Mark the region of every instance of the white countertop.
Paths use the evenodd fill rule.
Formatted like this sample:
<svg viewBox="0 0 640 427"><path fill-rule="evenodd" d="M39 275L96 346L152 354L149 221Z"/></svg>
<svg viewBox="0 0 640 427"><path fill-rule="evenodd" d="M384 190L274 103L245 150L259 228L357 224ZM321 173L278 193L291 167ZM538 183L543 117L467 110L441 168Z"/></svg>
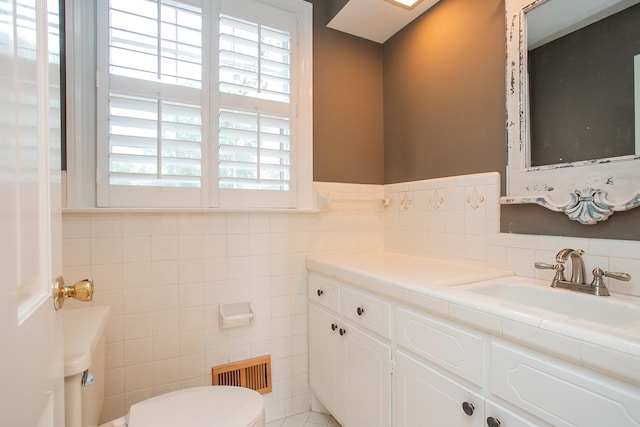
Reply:
<svg viewBox="0 0 640 427"><path fill-rule="evenodd" d="M109 306L93 306L85 308L65 310L63 312L64 350L64 376L67 377L82 373L90 367L92 360L92 355L98 345L106 324L108 318L109 310Z"/></svg>
<svg viewBox="0 0 640 427"><path fill-rule="evenodd" d="M404 289L418 292L437 287L458 285L505 276L514 275L510 270L497 269L436 259L405 255L387 252L376 252L374 253L353 253L322 255L307 257L306 265L309 270L323 273L336 278L345 277L346 282L352 274L359 278L368 278L381 281L387 285L397 286Z"/></svg>
<svg viewBox="0 0 640 427"><path fill-rule="evenodd" d="M359 254L334 254L309 256L306 261L307 270L318 273L393 300L470 326L503 338L571 361L579 365L600 371L636 385L640 385L640 321L634 324L621 326L612 326L597 323L472 292L473 287L500 282L548 287L550 282L516 276L508 270L495 269L467 264L385 252ZM640 298L621 295L600 297L557 289L558 292L569 292L579 298L602 298L640 307Z"/></svg>

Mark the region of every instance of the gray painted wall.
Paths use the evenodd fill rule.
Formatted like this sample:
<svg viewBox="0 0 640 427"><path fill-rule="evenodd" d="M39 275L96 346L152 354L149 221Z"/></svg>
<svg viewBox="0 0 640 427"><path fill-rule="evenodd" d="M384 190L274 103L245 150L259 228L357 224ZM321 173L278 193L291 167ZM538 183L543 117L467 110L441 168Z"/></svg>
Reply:
<svg viewBox="0 0 640 427"><path fill-rule="evenodd" d="M382 46L377 43L343 33L326 27L330 15L328 9L331 2L326 0L314 0L314 83L313 88L314 104L314 181L373 184L382 184L384 180L383 101L382 93L383 79Z"/></svg>
<svg viewBox="0 0 640 427"><path fill-rule="evenodd" d="M327 0L314 0L314 179L320 181L383 184L492 171L498 171L504 177L506 166L505 93L505 17L504 0L442 0L382 45L357 38L325 27L329 14ZM535 205L512 205L501 208L501 230L505 232L640 240L640 209L615 213L608 221L586 227L570 220L562 213L555 213Z"/></svg>

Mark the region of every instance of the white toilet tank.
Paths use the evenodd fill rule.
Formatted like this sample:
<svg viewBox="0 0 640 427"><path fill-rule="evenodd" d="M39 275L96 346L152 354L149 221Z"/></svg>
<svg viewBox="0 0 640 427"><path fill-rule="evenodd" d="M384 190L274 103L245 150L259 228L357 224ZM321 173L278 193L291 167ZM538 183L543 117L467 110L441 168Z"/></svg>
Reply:
<svg viewBox="0 0 640 427"><path fill-rule="evenodd" d="M65 427L80 427L97 426L104 398L105 370L105 341L104 332L109 312L109 308L105 306L97 306L87 308L64 310L63 315L64 322L65 384Z"/></svg>

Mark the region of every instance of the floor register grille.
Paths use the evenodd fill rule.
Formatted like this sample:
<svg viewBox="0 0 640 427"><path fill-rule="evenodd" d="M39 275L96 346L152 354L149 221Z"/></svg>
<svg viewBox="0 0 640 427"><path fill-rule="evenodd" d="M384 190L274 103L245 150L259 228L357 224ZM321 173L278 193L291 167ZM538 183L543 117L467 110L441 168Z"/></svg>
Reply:
<svg viewBox="0 0 640 427"><path fill-rule="evenodd" d="M213 385L221 385L236 386L248 388L255 390L262 394L268 393L272 391L271 371L271 357L269 355L259 357L218 366L212 368L212 381Z"/></svg>

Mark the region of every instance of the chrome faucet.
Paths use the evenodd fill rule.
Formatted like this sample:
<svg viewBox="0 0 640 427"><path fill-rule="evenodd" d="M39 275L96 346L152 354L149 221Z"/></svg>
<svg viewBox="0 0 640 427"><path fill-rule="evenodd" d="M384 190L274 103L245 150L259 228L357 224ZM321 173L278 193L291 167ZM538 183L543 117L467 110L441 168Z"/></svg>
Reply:
<svg viewBox="0 0 640 427"><path fill-rule="evenodd" d="M573 250L575 249L565 248L558 252L556 256L556 264L550 264L538 262L535 263L535 268L540 269L553 269L555 274L550 286L602 296L609 296L610 294L602 278L607 277L625 281L631 280L631 276L626 273L604 271L597 266L593 271L593 279L591 283L587 284L585 279L586 277L584 261L582 256L585 252L581 249ZM564 265L568 259L571 259L571 264L572 268L570 280L566 280L564 272L565 268Z"/></svg>
<svg viewBox="0 0 640 427"><path fill-rule="evenodd" d="M564 265L570 256L572 266L571 277L569 281L574 284L586 285L585 278L586 275L584 261L582 257L584 253L583 249L572 250L574 249L565 248L558 252L556 256L556 262L560 264Z"/></svg>

